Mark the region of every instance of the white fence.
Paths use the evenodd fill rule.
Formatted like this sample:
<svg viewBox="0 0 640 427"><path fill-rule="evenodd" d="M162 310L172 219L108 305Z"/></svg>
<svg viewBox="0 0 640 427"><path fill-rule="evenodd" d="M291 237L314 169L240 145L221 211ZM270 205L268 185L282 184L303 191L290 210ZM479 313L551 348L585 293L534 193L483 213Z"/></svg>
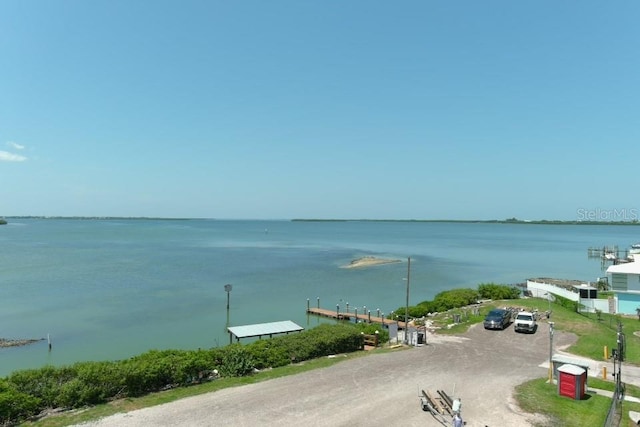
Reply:
<svg viewBox="0 0 640 427"><path fill-rule="evenodd" d="M582 306L580 310L588 312L596 312L596 310L602 311L604 313L615 313L617 305L617 297L615 300L611 312L609 301L605 299L592 299L580 298L579 293L575 291L571 290L552 284L530 280L527 280L527 289L533 297L554 300L554 296L558 295L573 301L579 302Z"/></svg>

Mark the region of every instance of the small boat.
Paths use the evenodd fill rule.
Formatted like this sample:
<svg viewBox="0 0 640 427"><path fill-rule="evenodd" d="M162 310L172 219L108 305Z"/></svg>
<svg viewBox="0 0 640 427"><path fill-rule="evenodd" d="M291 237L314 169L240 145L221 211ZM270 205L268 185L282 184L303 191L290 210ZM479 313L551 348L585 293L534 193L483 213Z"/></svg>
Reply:
<svg viewBox="0 0 640 427"><path fill-rule="evenodd" d="M640 254L640 243L635 243L637 244L632 244L628 252L629 256L630 255Z"/></svg>
<svg viewBox="0 0 640 427"><path fill-rule="evenodd" d="M6 225L7 223L6 219L5 219L1 217L0 218L0 225Z"/></svg>

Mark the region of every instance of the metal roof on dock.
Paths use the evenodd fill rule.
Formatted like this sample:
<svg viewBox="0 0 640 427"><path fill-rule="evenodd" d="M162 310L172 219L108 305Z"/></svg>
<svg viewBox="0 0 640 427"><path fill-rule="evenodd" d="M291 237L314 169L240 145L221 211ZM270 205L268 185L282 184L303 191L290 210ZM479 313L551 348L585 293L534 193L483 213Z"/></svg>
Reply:
<svg viewBox="0 0 640 427"><path fill-rule="evenodd" d="M289 320L284 321L265 323L227 327L228 332L238 339L242 338L259 337L266 335L273 336L271 335L293 332L298 332L304 330L304 328Z"/></svg>

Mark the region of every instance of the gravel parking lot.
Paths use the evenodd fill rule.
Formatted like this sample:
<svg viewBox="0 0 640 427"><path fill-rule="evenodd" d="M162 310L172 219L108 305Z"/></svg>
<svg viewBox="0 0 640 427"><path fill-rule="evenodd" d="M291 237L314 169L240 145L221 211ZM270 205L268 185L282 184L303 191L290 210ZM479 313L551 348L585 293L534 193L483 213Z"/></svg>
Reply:
<svg viewBox="0 0 640 427"><path fill-rule="evenodd" d="M370 426L374 425L441 426L429 413L421 410L419 396L420 390L442 390L462 400L462 413L468 427L520 427L532 424L532 415L521 412L512 399L513 387L532 378L544 377L547 373L549 350L548 324L542 322L536 334L515 334L512 325L503 331L490 331L477 324L461 336L428 335L426 345L405 350L348 360L330 367L250 385L227 389L167 404L109 417L85 425L96 427L171 426L269 426L295 425L318 426ZM575 341L575 336L556 331L554 337L554 348L565 347Z"/></svg>

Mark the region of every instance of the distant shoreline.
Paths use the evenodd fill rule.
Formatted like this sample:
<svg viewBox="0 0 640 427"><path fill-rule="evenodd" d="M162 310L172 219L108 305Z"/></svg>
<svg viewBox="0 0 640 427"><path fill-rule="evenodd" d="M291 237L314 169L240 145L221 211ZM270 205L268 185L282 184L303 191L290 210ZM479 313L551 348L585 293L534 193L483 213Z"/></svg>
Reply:
<svg viewBox="0 0 640 427"><path fill-rule="evenodd" d="M459 223L482 224L511 224L534 225L612 225L635 226L640 225L639 221L586 221L544 220L464 220L442 219L352 219L292 219L293 222L395 222L404 223L408 222L417 223Z"/></svg>
<svg viewBox="0 0 640 427"><path fill-rule="evenodd" d="M29 219L52 220L116 220L181 221L277 221L304 222L383 222L387 223L391 222L404 223L457 223L480 224L507 224L530 225L591 225L640 226L640 221L590 221L568 220L521 220L517 219L495 220L476 220L470 219L466 220L446 219L338 219L301 218L287 219L231 219L171 217L147 217L91 216L30 216L6 216L5 219Z"/></svg>

